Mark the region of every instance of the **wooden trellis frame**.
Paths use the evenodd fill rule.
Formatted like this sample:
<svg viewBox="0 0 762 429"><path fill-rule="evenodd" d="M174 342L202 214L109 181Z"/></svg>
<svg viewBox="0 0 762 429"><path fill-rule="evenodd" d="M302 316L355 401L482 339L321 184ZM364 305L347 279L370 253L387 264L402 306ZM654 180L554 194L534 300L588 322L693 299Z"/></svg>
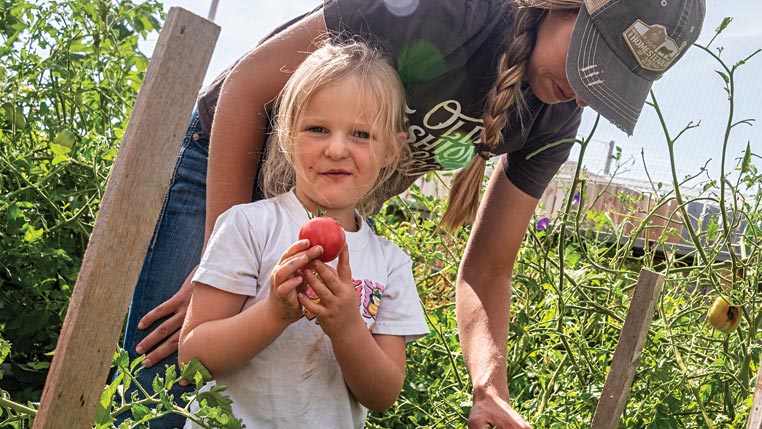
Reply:
<svg viewBox="0 0 762 429"><path fill-rule="evenodd" d="M747 425L747 429L762 429L762 360L761 358L757 374L757 378L755 386L753 401Z"/></svg>
<svg viewBox="0 0 762 429"><path fill-rule="evenodd" d="M162 29L135 104L107 186L63 325L34 424L34 429L91 428L128 307L168 186L185 129L215 46L220 29L217 25L180 8L171 8Z"/></svg>
<svg viewBox="0 0 762 429"><path fill-rule="evenodd" d="M632 383L642 350L645 344L648 332L663 285L664 276L647 270L641 270L638 280L625 320L603 389L592 422L592 429L616 429L621 418Z"/></svg>

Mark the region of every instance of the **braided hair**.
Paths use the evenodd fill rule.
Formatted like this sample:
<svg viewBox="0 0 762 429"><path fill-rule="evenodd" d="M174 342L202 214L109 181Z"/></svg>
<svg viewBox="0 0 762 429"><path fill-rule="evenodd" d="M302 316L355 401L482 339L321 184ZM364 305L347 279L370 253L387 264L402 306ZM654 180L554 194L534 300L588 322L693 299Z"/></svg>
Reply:
<svg viewBox="0 0 762 429"><path fill-rule="evenodd" d="M471 223L476 217L487 160L503 138L502 132L508 120L506 112L513 106L520 115L524 107L522 84L526 81L530 58L536 41L537 29L542 20L550 10L578 10L581 6L581 0L512 0L512 5L515 9L515 18L512 32L507 32L505 38L505 52L499 57L496 81L488 96L486 109L483 115L483 130L481 136L481 147L486 150L480 150L468 166L456 175L449 196L448 206L441 222L444 229L453 231L465 223Z"/></svg>

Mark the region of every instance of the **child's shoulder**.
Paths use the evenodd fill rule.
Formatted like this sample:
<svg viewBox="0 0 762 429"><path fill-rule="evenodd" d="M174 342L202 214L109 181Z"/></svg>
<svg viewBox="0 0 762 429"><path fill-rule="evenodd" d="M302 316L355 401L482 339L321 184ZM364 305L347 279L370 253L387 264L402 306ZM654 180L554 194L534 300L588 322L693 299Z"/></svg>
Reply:
<svg viewBox="0 0 762 429"><path fill-rule="evenodd" d="M224 212L221 218L236 219L240 221L245 220L250 223L261 224L266 224L269 218L275 216L277 217L279 212L286 210L282 201L283 195L272 198L234 205Z"/></svg>
<svg viewBox="0 0 762 429"><path fill-rule="evenodd" d="M226 210L225 215L229 215L246 216L257 213L265 211L272 210L273 206L272 201L268 200L258 200L258 201L243 203L235 205Z"/></svg>

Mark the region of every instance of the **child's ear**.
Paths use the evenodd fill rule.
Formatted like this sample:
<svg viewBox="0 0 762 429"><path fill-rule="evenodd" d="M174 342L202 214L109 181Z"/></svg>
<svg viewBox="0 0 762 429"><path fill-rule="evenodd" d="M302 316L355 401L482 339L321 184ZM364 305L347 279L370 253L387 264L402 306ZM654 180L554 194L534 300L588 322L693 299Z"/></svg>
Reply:
<svg viewBox="0 0 762 429"><path fill-rule="evenodd" d="M390 165L399 155L401 148L402 150L403 145L407 144L407 132L399 132L396 136L395 142L395 146L393 151L387 151L385 157L383 166L386 167Z"/></svg>

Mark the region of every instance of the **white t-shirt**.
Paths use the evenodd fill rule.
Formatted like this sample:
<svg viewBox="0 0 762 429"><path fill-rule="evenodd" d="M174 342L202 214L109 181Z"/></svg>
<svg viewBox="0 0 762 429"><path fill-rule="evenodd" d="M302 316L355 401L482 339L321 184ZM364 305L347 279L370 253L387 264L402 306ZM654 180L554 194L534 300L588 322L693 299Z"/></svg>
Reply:
<svg viewBox="0 0 762 429"><path fill-rule="evenodd" d="M229 386L224 393L231 397L235 416L242 419L248 428L362 428L368 411L357 402L345 384L329 338L309 314L286 328L279 338L234 374L216 379L216 384ZM235 206L219 217L203 258L193 280L230 292L249 296L244 309L268 296L272 271L285 250L298 239L299 228L308 220L308 213L292 192L271 199ZM410 258L391 242L375 235L357 214L360 227L358 232L346 232L352 274L361 314L372 333L403 336L410 342L429 333L413 279ZM185 428L193 427L189 421Z"/></svg>

